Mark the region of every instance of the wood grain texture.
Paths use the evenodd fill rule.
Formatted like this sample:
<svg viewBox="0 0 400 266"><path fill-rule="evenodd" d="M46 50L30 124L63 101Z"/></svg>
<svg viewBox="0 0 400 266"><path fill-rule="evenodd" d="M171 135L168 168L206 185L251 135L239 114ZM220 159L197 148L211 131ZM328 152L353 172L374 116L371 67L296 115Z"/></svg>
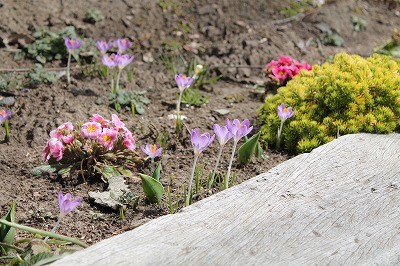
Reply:
<svg viewBox="0 0 400 266"><path fill-rule="evenodd" d="M100 242L86 249L59 260L53 265L270 265L324 265L328 264L337 265L371 264L390 265L400 265L400 134L381 135L357 134L344 136L318 148L308 154L300 155L279 165L271 170L248 181L189 206L177 214L165 216L152 221L134 230Z"/></svg>

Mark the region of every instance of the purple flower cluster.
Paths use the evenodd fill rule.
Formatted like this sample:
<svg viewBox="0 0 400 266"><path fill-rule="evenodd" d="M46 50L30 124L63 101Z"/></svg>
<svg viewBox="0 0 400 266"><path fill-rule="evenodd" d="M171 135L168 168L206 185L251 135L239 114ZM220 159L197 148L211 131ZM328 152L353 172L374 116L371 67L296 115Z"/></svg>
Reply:
<svg viewBox="0 0 400 266"><path fill-rule="evenodd" d="M225 188L227 188L229 182L230 172L237 144L239 141L241 139L252 131L253 127L254 126L250 126L250 121L247 119L241 122L241 121L235 118L232 122L228 119L226 119L226 125L222 126L215 124L213 125L214 133L216 133L212 135L208 132L200 134L199 129L193 129L190 134L191 138L191 142L194 150L194 162L191 175L189 180L188 191L187 197L185 202L186 206L190 204L191 187L194 177L195 167L199 156L214 140L216 136L220 145L220 148L215 167L211 177L213 179L219 163L223 147L229 140L233 138L234 142L231 158L228 169L228 172L225 181Z"/></svg>
<svg viewBox="0 0 400 266"><path fill-rule="evenodd" d="M102 63L109 68L112 69L117 66L120 69L122 69L132 62L134 60L134 56L130 56L123 53L130 48L134 44L126 38L120 38L116 40L109 42L105 40L97 41L96 45L98 49L103 56L102 59ZM117 53L113 53L109 54L107 52L114 47L118 49Z"/></svg>

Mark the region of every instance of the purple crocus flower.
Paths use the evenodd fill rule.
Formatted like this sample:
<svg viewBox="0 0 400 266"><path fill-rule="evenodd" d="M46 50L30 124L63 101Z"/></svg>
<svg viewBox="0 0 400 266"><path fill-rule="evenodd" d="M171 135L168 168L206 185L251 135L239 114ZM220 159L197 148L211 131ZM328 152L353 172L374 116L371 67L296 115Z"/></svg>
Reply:
<svg viewBox="0 0 400 266"><path fill-rule="evenodd" d="M126 54L123 55L117 54L115 57L114 61L118 66L120 70L121 70L133 61L134 57L133 55L132 57Z"/></svg>
<svg viewBox="0 0 400 266"><path fill-rule="evenodd" d="M113 69L117 64L115 60L116 54L112 53L114 54L108 55L110 54L104 54L102 59L102 63L106 66L111 69Z"/></svg>
<svg viewBox="0 0 400 266"><path fill-rule="evenodd" d="M293 112L292 107L285 107L285 104L283 103L277 107L277 113L279 117L283 122L294 115L294 110Z"/></svg>
<svg viewBox="0 0 400 266"><path fill-rule="evenodd" d="M59 192L58 193L58 200L60 212L61 217L62 216L64 216L73 210L79 205L81 200L80 197L76 197L73 201L72 196L70 193L65 194L64 196L61 191Z"/></svg>
<svg viewBox="0 0 400 266"><path fill-rule="evenodd" d="M9 109L5 108L1 110L0 111L0 124L1 124L7 120L9 120L11 117L11 111L10 113Z"/></svg>
<svg viewBox="0 0 400 266"><path fill-rule="evenodd" d="M194 78L190 77L185 76L187 75L181 74L176 74L175 76L175 80L177 84L179 89L181 92L187 88L189 88L192 84L194 82Z"/></svg>
<svg viewBox="0 0 400 266"><path fill-rule="evenodd" d="M145 147L141 147L141 150L152 159L154 159L156 157L160 156L162 152L162 148L157 144L149 145L151 144L146 144Z"/></svg>
<svg viewBox="0 0 400 266"><path fill-rule="evenodd" d="M69 51L77 49L83 44L83 41L80 40L76 38L72 38L66 37L64 38L65 44L66 46Z"/></svg>
<svg viewBox="0 0 400 266"><path fill-rule="evenodd" d="M113 46L113 43L111 42L107 42L106 40L96 41L96 46L101 53L104 54Z"/></svg>
<svg viewBox="0 0 400 266"><path fill-rule="evenodd" d="M122 53L123 52L131 47L133 43L131 42L126 38L120 38L115 41L115 44L118 48L118 53Z"/></svg>
<svg viewBox="0 0 400 266"><path fill-rule="evenodd" d="M198 129L193 129L190 134L191 136L191 142L194 149L195 156L196 155L198 155L214 141L215 135L212 135L211 137L210 133L206 132L207 133L200 134Z"/></svg>
<svg viewBox="0 0 400 266"><path fill-rule="evenodd" d="M213 127L215 134L220 144L220 146L224 146L233 136L233 134L231 133L226 125L221 127L217 124L214 124Z"/></svg>
<svg viewBox="0 0 400 266"><path fill-rule="evenodd" d="M232 123L231 123L229 119L226 120L228 130L232 133L233 137L235 142L237 142L243 137L249 134L253 128L253 126L250 126L250 121L247 119L246 119L242 122L241 123L238 119L234 119Z"/></svg>

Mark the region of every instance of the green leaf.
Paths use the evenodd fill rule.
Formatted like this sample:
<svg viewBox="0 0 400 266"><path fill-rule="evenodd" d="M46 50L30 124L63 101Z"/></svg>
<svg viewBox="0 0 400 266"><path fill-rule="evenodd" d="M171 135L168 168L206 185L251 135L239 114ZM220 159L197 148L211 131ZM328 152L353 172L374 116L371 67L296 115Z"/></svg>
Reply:
<svg viewBox="0 0 400 266"><path fill-rule="evenodd" d="M58 169L51 165L41 165L37 167L36 167L31 170L31 174L38 176L43 174L46 173L53 173L57 171L57 170Z"/></svg>
<svg viewBox="0 0 400 266"><path fill-rule="evenodd" d="M107 183L110 178L114 176L119 176L121 175L117 169L115 167L111 166L104 166L101 172L102 174L102 180Z"/></svg>
<svg viewBox="0 0 400 266"><path fill-rule="evenodd" d="M160 180L161 168L161 163L158 163L157 167L156 168L152 174L152 178L158 181Z"/></svg>
<svg viewBox="0 0 400 266"><path fill-rule="evenodd" d="M262 156L263 150L259 141L257 143L256 149L255 147L255 151L254 153L256 158L261 158Z"/></svg>
<svg viewBox="0 0 400 266"><path fill-rule="evenodd" d="M70 165L64 168L59 169L57 172L59 175L62 175L66 173L70 172L71 168L72 170L73 165Z"/></svg>
<svg viewBox="0 0 400 266"><path fill-rule="evenodd" d="M144 193L149 202L154 203L159 203L161 199L164 192L164 189L161 183L150 176L142 174L138 174L142 180L142 185Z"/></svg>
<svg viewBox="0 0 400 266"><path fill-rule="evenodd" d="M133 176L133 173L129 170L126 169L122 167L117 168L118 171L121 175L129 177Z"/></svg>
<svg viewBox="0 0 400 266"><path fill-rule="evenodd" d="M238 161L243 164L245 164L249 162L252 155L253 153L254 155L257 145L258 147L258 142L260 134L260 132L254 135L246 142L239 148L238 153L239 154Z"/></svg>
<svg viewBox="0 0 400 266"><path fill-rule="evenodd" d="M73 166L71 165L66 164L62 164L58 163L58 164L43 165L36 167L31 170L31 174L38 176L47 173L54 173L63 174L69 171L70 171Z"/></svg>
<svg viewBox="0 0 400 266"><path fill-rule="evenodd" d="M0 224L0 242L6 243L11 245L13 243L15 234L15 228L4 224ZM8 212L2 219L11 222L15 223L15 206L14 201L11 201L10 205L10 209ZM10 250L10 248L4 247L0 247L0 250L5 252L5 253Z"/></svg>
<svg viewBox="0 0 400 266"><path fill-rule="evenodd" d="M140 114L144 114L145 112L145 110L142 105L138 104L135 104L135 109L136 113Z"/></svg>

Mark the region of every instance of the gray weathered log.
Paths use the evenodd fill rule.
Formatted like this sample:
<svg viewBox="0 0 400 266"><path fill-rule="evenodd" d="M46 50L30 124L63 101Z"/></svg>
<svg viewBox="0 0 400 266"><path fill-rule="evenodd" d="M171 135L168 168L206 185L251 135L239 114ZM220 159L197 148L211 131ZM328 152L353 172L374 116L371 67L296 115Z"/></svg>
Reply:
<svg viewBox="0 0 400 266"><path fill-rule="evenodd" d="M177 214L164 216L133 230L100 242L86 249L59 260L55 265L272 265L348 265L361 264L400 265L400 134L378 135L358 134L344 136L318 148L308 154L303 154L281 164L269 171L241 184L196 203Z"/></svg>

